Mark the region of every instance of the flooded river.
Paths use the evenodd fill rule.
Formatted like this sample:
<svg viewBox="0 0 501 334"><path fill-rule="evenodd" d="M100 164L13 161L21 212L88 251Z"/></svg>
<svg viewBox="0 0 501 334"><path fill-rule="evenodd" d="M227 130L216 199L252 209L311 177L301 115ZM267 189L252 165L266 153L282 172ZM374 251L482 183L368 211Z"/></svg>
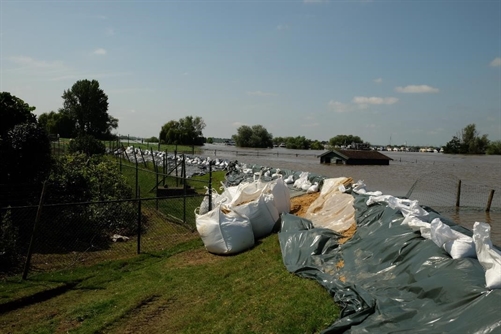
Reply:
<svg viewBox="0 0 501 334"><path fill-rule="evenodd" d="M327 177L350 177L357 181L362 179L370 191L380 190L385 194L397 196L406 196L412 188L409 198L419 200L420 204L429 206L462 226L472 229L475 220L491 223L491 237L496 245L501 246L501 156L446 155L439 153L399 152L381 152L393 159L388 166L370 166L330 165L320 164L318 156L324 151L298 150L289 150L284 148L262 149L246 149L229 146L205 144L204 155L229 160L237 160L241 163L253 164L276 168L304 171ZM460 209L455 206L458 197L458 182L461 181L459 192ZM484 211L488 205L490 196L492 199L489 212Z"/></svg>

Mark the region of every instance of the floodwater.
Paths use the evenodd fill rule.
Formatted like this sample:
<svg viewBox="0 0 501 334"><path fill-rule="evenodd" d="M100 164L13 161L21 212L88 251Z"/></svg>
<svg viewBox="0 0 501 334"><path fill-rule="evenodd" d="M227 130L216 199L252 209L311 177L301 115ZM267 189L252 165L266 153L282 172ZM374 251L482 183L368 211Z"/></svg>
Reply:
<svg viewBox="0 0 501 334"><path fill-rule="evenodd" d="M491 223L491 237L494 244L501 246L501 156L449 155L438 153L404 152L381 152L393 159L388 166L372 166L328 165L320 164L318 156L326 151L290 150L284 148L256 149L248 149L212 144L207 144L203 147L205 155L211 157L276 168L304 171L327 177L351 177L355 181L362 180L370 191L378 190L386 194L397 196L408 196L412 199L417 199L419 203L430 207L459 224L471 230L475 221ZM459 194L459 208L456 207L459 181L461 182ZM486 212L491 196L490 209Z"/></svg>

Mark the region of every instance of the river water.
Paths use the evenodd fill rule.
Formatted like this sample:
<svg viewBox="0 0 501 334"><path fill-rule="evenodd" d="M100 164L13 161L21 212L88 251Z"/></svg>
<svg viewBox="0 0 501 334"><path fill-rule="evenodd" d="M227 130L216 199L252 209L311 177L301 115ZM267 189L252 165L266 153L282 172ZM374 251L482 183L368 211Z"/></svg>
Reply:
<svg viewBox="0 0 501 334"><path fill-rule="evenodd" d="M351 177L356 181L361 180L366 184L369 191L381 191L385 194L397 196L407 196L412 188L409 198L418 200L420 204L429 206L457 223L471 230L475 221L491 223L491 237L494 244L501 246L501 156L473 155L447 155L439 153L405 152L381 152L393 159L388 166L371 166L329 165L321 164L318 156L326 151L290 150L284 148L256 149L248 149L207 143L203 148L203 155L211 157L276 168L289 169L295 171L305 171L327 177ZM461 183L459 195L460 207L456 207L459 180ZM491 198L490 211L486 212L490 196Z"/></svg>

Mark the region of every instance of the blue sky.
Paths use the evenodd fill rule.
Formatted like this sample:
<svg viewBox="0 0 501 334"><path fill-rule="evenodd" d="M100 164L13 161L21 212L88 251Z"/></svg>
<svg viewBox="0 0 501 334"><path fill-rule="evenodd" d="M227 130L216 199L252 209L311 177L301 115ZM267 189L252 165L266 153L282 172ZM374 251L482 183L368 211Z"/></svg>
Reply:
<svg viewBox="0 0 501 334"><path fill-rule="evenodd" d="M468 124L475 123L479 134L488 134L490 140L501 140L501 1L144 1L9 1L1 0L1 71L0 90L10 92L36 108L37 114L62 108L62 93L80 79L97 79L109 99L109 113L120 120L117 133L145 137L157 136L163 123L190 115L202 117L206 124L204 136L230 138L241 125L262 125L274 136L304 136L310 139L326 140L340 134L357 135L373 144L413 145L443 145Z"/></svg>

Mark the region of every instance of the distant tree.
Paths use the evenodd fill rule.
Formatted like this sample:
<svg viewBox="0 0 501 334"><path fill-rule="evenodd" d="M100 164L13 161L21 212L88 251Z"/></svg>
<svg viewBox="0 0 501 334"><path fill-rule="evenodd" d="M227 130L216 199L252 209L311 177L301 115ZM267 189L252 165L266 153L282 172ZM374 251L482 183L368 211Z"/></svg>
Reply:
<svg viewBox="0 0 501 334"><path fill-rule="evenodd" d="M457 136L453 136L453 137L444 147L444 153L463 154L485 154L489 144L488 136L486 135L480 136L476 128L475 124L470 124L463 128Z"/></svg>
<svg viewBox="0 0 501 334"><path fill-rule="evenodd" d="M309 149L310 145L310 141L303 136L299 136L295 137L287 137L286 142L285 140L286 148L291 149Z"/></svg>
<svg viewBox="0 0 501 334"><path fill-rule="evenodd" d="M212 144L214 141L212 137L208 137L210 138L207 138L207 143Z"/></svg>
<svg viewBox="0 0 501 334"><path fill-rule="evenodd" d="M499 140L491 142L487 148L486 153L490 155L501 155L501 140Z"/></svg>
<svg viewBox="0 0 501 334"><path fill-rule="evenodd" d="M315 150L323 150L324 148L324 143L323 145L320 141L316 140L315 140L310 143L310 149Z"/></svg>
<svg viewBox="0 0 501 334"><path fill-rule="evenodd" d="M349 135L338 135L329 139L329 145L333 147L336 146L345 146L350 145L353 143L363 143L363 141L359 136Z"/></svg>
<svg viewBox="0 0 501 334"><path fill-rule="evenodd" d="M158 138L153 136L154 137L151 137L144 140L148 143L158 143L159 141L159 139Z"/></svg>
<svg viewBox="0 0 501 334"><path fill-rule="evenodd" d="M40 126L44 127L49 134L57 134L63 138L74 138L76 135L75 121L65 112L63 111L56 112L52 111L49 113L42 113L38 118Z"/></svg>
<svg viewBox="0 0 501 334"><path fill-rule="evenodd" d="M237 146L241 147L264 148L271 147L273 144L273 136L261 125L255 125L251 127L244 125L237 129L237 134L233 135L232 138L235 142Z"/></svg>
<svg viewBox="0 0 501 334"><path fill-rule="evenodd" d="M178 121L171 120L162 126L159 136L160 141L167 144L192 145L203 145L205 139L202 132L205 127L205 123L201 117L186 116Z"/></svg>
<svg viewBox="0 0 501 334"><path fill-rule="evenodd" d="M111 130L118 128L118 120L108 114L108 97L99 86L99 82L95 80L79 80L68 90L64 91L62 97L64 100L63 107L60 111L60 113L70 118L73 122L77 134L86 134L91 135L98 139L108 139L112 137Z"/></svg>

